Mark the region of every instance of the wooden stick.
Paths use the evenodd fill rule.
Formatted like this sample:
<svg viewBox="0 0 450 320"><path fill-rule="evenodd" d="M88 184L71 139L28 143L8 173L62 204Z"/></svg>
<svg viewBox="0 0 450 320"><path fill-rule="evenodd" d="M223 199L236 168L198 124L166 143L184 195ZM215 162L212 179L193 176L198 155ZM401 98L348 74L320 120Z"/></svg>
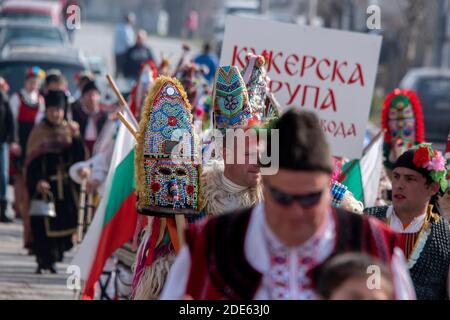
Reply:
<svg viewBox="0 0 450 320"><path fill-rule="evenodd" d="M175 217L176 226L177 230L180 248L181 248L184 246L185 242L184 235L184 231L186 224L185 216L184 215L176 214Z"/></svg>
<svg viewBox="0 0 450 320"><path fill-rule="evenodd" d="M362 159L368 152L373 146L378 139L380 138L384 131L382 130L380 130L372 139L368 145L363 149L363 152L361 158ZM355 166L357 162L356 160L352 160L352 163L342 172L337 180L340 182L342 182L345 178L348 172Z"/></svg>
<svg viewBox="0 0 450 320"><path fill-rule="evenodd" d="M137 141L137 133L133 127L124 116L121 112L117 112L117 116L119 119L126 127L134 137Z"/></svg>
<svg viewBox="0 0 450 320"><path fill-rule="evenodd" d="M136 131L137 126L138 128L138 123L135 117L124 98L112 77L108 74L106 77L116 96L118 98L119 104L123 109L125 109L128 114L132 120L132 123L134 127L134 131Z"/></svg>
<svg viewBox="0 0 450 320"><path fill-rule="evenodd" d="M90 225L92 221L93 215L93 206L94 208L93 199L93 194L91 193L86 197L88 198L87 205L87 226L91 226Z"/></svg>
<svg viewBox="0 0 450 320"><path fill-rule="evenodd" d="M84 225L85 206L86 198L86 189L87 179L83 177L81 184L80 200L78 214L78 222L77 235L78 239L77 240L78 244L82 242Z"/></svg>
<svg viewBox="0 0 450 320"><path fill-rule="evenodd" d="M176 254L178 254L181 247L180 245L179 234L177 229L177 225L175 217L167 217L166 219L167 223L167 227L171 241L172 244L174 248Z"/></svg>

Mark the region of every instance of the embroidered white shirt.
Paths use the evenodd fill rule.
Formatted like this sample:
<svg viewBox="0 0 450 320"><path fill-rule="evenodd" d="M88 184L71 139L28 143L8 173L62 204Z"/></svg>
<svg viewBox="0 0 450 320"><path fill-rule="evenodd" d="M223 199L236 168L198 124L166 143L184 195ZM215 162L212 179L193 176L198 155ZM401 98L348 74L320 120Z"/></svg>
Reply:
<svg viewBox="0 0 450 320"><path fill-rule="evenodd" d="M96 114L101 111L98 109L94 111L89 111L86 107L82 105L81 108L84 113L88 116L87 122L84 134L84 139L87 141L95 141L97 138L98 134L97 130L97 126L95 118Z"/></svg>
<svg viewBox="0 0 450 320"><path fill-rule="evenodd" d="M252 230L250 229L246 238L246 246L245 250L246 256L251 265L263 275L262 283L256 295L255 299L295 299L308 300L318 298L310 278L310 273L314 267L324 262L332 254L335 244L335 225L331 213L328 214L325 221L316 233L302 245L295 247L289 247L283 244L270 229L266 222L262 203L258 204L255 208L253 212L255 223L262 232L256 230L252 237ZM258 246L255 240L258 236L258 234L262 234L264 243L266 243L266 250L258 252L250 249ZM256 261L263 262L255 265Z"/></svg>
<svg viewBox="0 0 450 320"><path fill-rule="evenodd" d="M395 231L401 233L414 233L419 232L424 222L426 215L426 213L423 214L414 218L409 225L405 228L404 228L402 223L400 219L396 215L392 205L387 209L386 216L389 221L390 219L390 227Z"/></svg>

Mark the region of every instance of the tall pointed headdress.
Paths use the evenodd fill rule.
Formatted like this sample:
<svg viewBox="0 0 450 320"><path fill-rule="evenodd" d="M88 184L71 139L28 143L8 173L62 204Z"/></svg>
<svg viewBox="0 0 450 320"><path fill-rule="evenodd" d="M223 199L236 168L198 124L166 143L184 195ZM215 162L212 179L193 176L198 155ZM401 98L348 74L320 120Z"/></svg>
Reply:
<svg viewBox="0 0 450 320"><path fill-rule="evenodd" d="M280 107L274 96L270 91L269 86L270 79L267 75L265 67L266 59L261 55L257 55L250 53L247 56L247 63L242 72L243 79L246 84L249 99L249 103L254 113L256 120L263 122L279 116L280 114Z"/></svg>
<svg viewBox="0 0 450 320"><path fill-rule="evenodd" d="M214 114L213 119L215 129L224 130L231 128L237 128L246 126L253 116L252 110L248 102L248 93L243 79L238 68L234 66L222 66L217 69L215 79L213 91L213 110Z"/></svg>
<svg viewBox="0 0 450 320"><path fill-rule="evenodd" d="M381 117L381 125L384 132L384 148L385 164L388 168L392 168L393 164L399 156L412 147L425 141L424 130L424 123L421 103L417 95L414 91L405 89L396 89L388 94L383 105Z"/></svg>
<svg viewBox="0 0 450 320"><path fill-rule="evenodd" d="M201 173L201 167L196 160L199 141L196 139L192 122L191 106L181 85L176 79L160 75L155 81L147 96L139 128L138 141L135 158L137 191L138 197L137 208L142 214L150 215L197 214L201 208L202 197L199 180Z"/></svg>

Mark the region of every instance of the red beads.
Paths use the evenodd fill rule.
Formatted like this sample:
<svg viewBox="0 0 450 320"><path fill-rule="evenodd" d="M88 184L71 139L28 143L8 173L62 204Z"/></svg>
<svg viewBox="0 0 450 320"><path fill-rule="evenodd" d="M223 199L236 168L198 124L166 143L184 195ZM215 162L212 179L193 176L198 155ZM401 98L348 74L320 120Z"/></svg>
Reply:
<svg viewBox="0 0 450 320"><path fill-rule="evenodd" d="M168 123L170 126L174 126L177 124L177 120L176 117L172 116L171 115L168 119Z"/></svg>
<svg viewBox="0 0 450 320"><path fill-rule="evenodd" d="M157 192L161 189L161 185L157 182L153 182L151 185L151 188L152 192L156 193Z"/></svg>

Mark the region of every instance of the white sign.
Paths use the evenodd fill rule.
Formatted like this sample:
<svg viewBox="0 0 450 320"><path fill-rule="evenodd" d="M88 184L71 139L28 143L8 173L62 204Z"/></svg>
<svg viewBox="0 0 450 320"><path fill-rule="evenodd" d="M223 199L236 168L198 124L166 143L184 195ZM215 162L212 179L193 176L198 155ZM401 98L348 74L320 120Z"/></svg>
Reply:
<svg viewBox="0 0 450 320"><path fill-rule="evenodd" d="M320 28L316 28L256 19L228 16L227 18L220 65L235 65L242 69L245 64L246 53L262 54L265 50L269 61L266 66L271 81L270 88L284 109L291 107L317 112L331 147L332 155L358 159L362 155L364 136L368 120L375 81L382 38L380 36Z"/></svg>

